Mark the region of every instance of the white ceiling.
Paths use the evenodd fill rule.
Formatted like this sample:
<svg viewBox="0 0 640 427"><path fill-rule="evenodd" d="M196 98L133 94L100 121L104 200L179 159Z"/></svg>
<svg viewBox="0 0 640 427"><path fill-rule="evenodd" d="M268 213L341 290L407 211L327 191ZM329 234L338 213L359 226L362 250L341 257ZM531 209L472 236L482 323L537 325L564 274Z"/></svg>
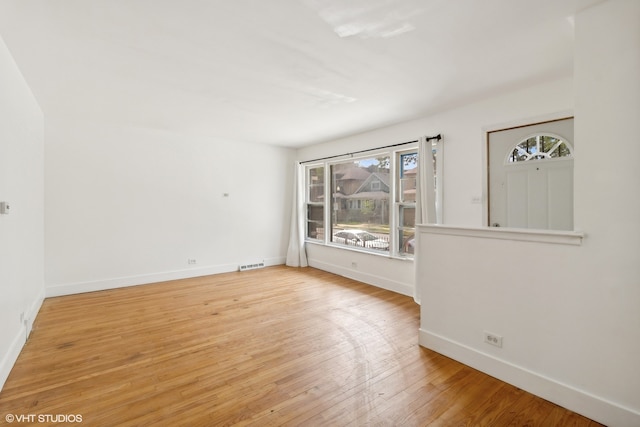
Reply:
<svg viewBox="0 0 640 427"><path fill-rule="evenodd" d="M580 0L15 0L0 0L0 32L47 117L158 129L185 134L296 147L348 135L402 121L496 93L572 74L573 56L573 16Z"/></svg>

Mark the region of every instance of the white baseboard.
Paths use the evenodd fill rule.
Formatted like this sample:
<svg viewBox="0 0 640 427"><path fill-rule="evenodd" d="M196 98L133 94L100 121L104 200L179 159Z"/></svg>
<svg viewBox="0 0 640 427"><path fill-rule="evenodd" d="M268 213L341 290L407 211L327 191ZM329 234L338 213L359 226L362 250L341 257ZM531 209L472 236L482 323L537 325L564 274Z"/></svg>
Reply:
<svg viewBox="0 0 640 427"><path fill-rule="evenodd" d="M0 389L1 391L23 347L25 343L25 333L22 327L15 336L6 354L2 358L0 362Z"/></svg>
<svg viewBox="0 0 640 427"><path fill-rule="evenodd" d="M27 320L25 341L27 337L28 338L32 330L34 322L41 308L45 298L45 291L44 286L39 293L36 298L32 303L27 309L25 313L25 317Z"/></svg>
<svg viewBox="0 0 640 427"><path fill-rule="evenodd" d="M388 279L360 271L351 270L337 265L315 260L309 259L309 266L345 277L404 295L409 296L413 296L413 288L411 285Z"/></svg>
<svg viewBox="0 0 640 427"><path fill-rule="evenodd" d="M48 285L46 288L46 297L52 297L119 288L160 282L190 278L238 271L238 267L241 263L237 263L171 271L106 279L93 281L54 285ZM270 266L285 264L285 257L278 257L264 260L265 266Z"/></svg>
<svg viewBox="0 0 640 427"><path fill-rule="evenodd" d="M22 325L16 332L15 336L11 343L7 352L5 353L0 361L0 389L1 391L21 351L24 346L33 326L34 321L43 303L45 295L44 289L42 289L34 300L25 311L25 318L27 321L26 325Z"/></svg>
<svg viewBox="0 0 640 427"><path fill-rule="evenodd" d="M626 427L635 427L640 426L640 413L566 384L560 382L475 349L442 336L420 329L419 334L419 344L424 347L435 351L494 377L506 382L591 419L609 426Z"/></svg>

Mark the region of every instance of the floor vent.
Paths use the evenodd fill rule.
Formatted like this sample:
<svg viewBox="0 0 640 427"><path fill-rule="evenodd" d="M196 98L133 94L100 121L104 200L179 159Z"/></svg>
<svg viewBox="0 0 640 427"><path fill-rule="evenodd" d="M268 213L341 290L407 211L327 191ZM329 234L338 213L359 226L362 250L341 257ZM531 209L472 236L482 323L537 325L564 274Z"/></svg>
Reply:
<svg viewBox="0 0 640 427"><path fill-rule="evenodd" d="M266 267L265 266L264 262L257 262L259 263L249 264L239 265L239 271L244 271L262 268Z"/></svg>

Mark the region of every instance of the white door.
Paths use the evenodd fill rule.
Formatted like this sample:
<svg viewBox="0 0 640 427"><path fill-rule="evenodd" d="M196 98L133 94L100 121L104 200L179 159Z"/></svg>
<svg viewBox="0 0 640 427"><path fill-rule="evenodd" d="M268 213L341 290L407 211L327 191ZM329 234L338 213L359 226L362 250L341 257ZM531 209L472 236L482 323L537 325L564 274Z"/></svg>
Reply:
<svg viewBox="0 0 640 427"><path fill-rule="evenodd" d="M498 131L489 133L488 144L489 174L489 225L494 226L520 228L567 230L573 230L573 118Z"/></svg>

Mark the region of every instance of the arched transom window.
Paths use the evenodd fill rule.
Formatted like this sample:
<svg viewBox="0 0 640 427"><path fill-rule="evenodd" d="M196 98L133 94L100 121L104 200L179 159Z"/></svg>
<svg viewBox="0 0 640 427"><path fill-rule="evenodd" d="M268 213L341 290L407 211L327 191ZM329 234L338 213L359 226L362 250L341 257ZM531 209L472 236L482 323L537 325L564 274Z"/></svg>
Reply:
<svg viewBox="0 0 640 427"><path fill-rule="evenodd" d="M507 161L509 163L557 158L568 157L572 157L572 150L569 144L560 137L555 135L543 134L539 134L527 138L523 140L515 146L508 156Z"/></svg>

